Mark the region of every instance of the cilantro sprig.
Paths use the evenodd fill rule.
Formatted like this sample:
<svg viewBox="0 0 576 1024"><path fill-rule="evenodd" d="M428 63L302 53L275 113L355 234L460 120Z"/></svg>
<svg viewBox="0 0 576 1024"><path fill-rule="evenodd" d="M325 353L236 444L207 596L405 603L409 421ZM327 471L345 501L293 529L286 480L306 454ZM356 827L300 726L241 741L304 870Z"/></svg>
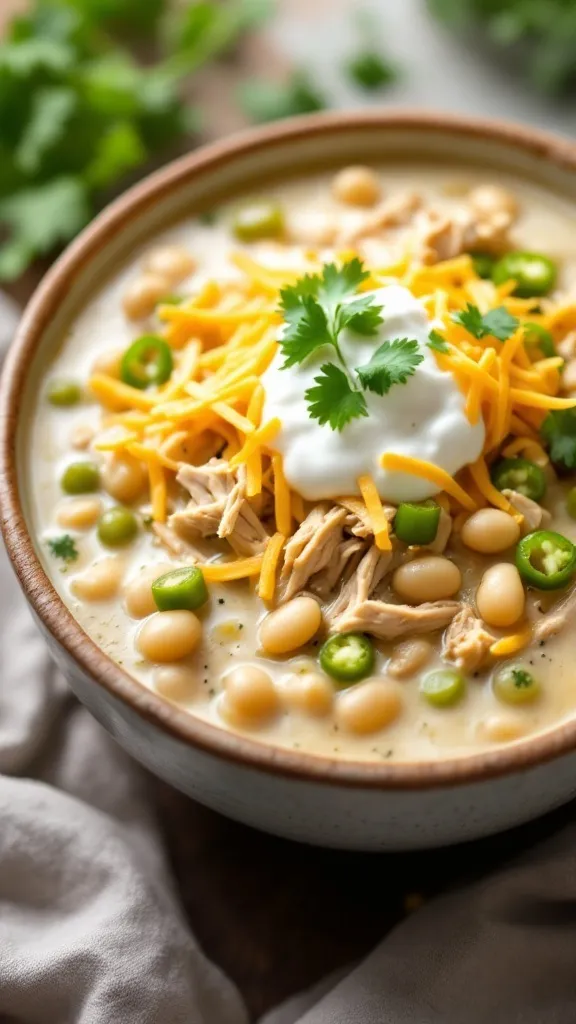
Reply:
<svg viewBox="0 0 576 1024"><path fill-rule="evenodd" d="M74 539L68 534L65 534L48 540L48 546L52 555L66 562L70 562L75 561L78 557L78 551Z"/></svg>
<svg viewBox="0 0 576 1024"><path fill-rule="evenodd" d="M452 314L452 320L463 327L475 338L480 340L490 335L503 342L507 340L516 330L519 325L519 320L513 316L502 306L493 309L483 315L479 308L472 304L468 303L465 309Z"/></svg>
<svg viewBox="0 0 576 1024"><path fill-rule="evenodd" d="M282 290L280 311L286 325L278 342L285 358L282 369L301 364L321 348L332 349L336 362L326 362L321 365L319 375L314 378L315 386L305 391L310 417L339 431L354 419L367 416L368 412L364 391L371 391L382 396L388 393L392 386L405 383L424 357L419 351L417 341L405 338L382 342L367 364L352 369L347 365L338 340L345 329L364 336L374 336L383 322L382 307L376 304L371 293L358 294L358 288L370 276L356 257L338 267L333 263L326 264L320 274L304 276L293 285Z"/></svg>

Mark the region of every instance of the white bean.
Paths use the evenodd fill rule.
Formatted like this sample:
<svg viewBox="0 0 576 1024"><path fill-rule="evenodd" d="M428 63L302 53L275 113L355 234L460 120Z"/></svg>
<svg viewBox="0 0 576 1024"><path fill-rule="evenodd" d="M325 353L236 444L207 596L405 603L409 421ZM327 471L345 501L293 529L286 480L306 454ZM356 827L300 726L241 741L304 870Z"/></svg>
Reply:
<svg viewBox="0 0 576 1024"><path fill-rule="evenodd" d="M116 595L120 585L123 569L122 562L115 557L111 556L93 564L81 573L75 575L71 581L71 590L74 595L83 600L96 602L109 599Z"/></svg>
<svg viewBox="0 0 576 1024"><path fill-rule="evenodd" d="M282 688L283 702L291 709L316 717L321 717L328 713L332 707L334 694L333 686L326 677L317 672L310 672L303 674L292 675L284 681Z"/></svg>
<svg viewBox="0 0 576 1024"><path fill-rule="evenodd" d="M266 616L260 627L260 641L263 648L267 653L275 655L285 654L303 646L310 641L319 629L322 617L320 606L314 598L306 596L301 596L289 601Z"/></svg>
<svg viewBox="0 0 576 1024"><path fill-rule="evenodd" d="M186 610L174 610L151 615L140 628L136 640L136 645L141 654L151 662L166 663L180 660L193 652L199 646L202 636L202 625L193 612Z"/></svg>
<svg viewBox="0 0 576 1024"><path fill-rule="evenodd" d="M99 498L93 497L78 497L62 503L57 510L56 517L58 524L66 529L83 530L90 528L95 524L101 514L102 504Z"/></svg>
<svg viewBox="0 0 576 1024"><path fill-rule="evenodd" d="M366 207L373 206L380 199L382 190L377 174L368 167L360 166L349 166L338 172L333 181L332 190L335 198L343 204Z"/></svg>
<svg viewBox="0 0 576 1024"><path fill-rule="evenodd" d="M151 588L154 581L175 567L170 564L155 563L141 569L124 584L123 591L124 600L127 613L133 618L138 619L147 617L157 611L156 605L153 598Z"/></svg>
<svg viewBox="0 0 576 1024"><path fill-rule="evenodd" d="M524 613L525 605L525 593L520 575L515 565L506 562L495 564L485 571L476 593L476 602L479 614L487 624L499 628L505 628L516 624Z"/></svg>
<svg viewBox="0 0 576 1024"><path fill-rule="evenodd" d="M418 638L413 638L400 643L396 646L386 667L387 673L395 678L405 678L413 675L418 671L431 659L434 649L428 640Z"/></svg>
<svg viewBox="0 0 576 1024"><path fill-rule="evenodd" d="M349 689L339 696L336 703L336 721L343 730L360 735L372 734L384 728L397 718L402 708L402 698L397 685L384 679L370 679Z"/></svg>
<svg viewBox="0 0 576 1024"><path fill-rule="evenodd" d="M102 484L106 491L117 501L123 504L130 504L141 496L148 483L148 473L143 463L129 455L121 455L113 454L106 462L101 473Z"/></svg>
<svg viewBox="0 0 576 1024"><path fill-rule="evenodd" d="M392 578L392 585L397 594L404 600L412 604L417 604L449 598L455 595L461 587L462 579L460 570L453 562L443 556L429 555L405 563L396 570Z"/></svg>
<svg viewBox="0 0 576 1024"><path fill-rule="evenodd" d="M461 532L461 537L464 544L472 550L485 554L499 553L513 546L518 542L520 535L520 527L514 518L506 512L496 509L485 508L474 513L464 522Z"/></svg>
<svg viewBox="0 0 576 1024"><path fill-rule="evenodd" d="M194 693L197 681L195 675L189 667L182 665L175 665L159 668L154 674L154 687L159 694L169 700L177 703L190 700Z"/></svg>
<svg viewBox="0 0 576 1024"><path fill-rule="evenodd" d="M234 725L263 725L277 714L280 708L279 698L272 679L266 672L255 665L242 665L228 673L223 680L224 692L220 704L220 711L224 718Z"/></svg>
<svg viewBox="0 0 576 1024"><path fill-rule="evenodd" d="M179 245L164 245L152 250L145 259L144 267L147 272L162 277L174 285L179 283L191 274L196 269L196 261L184 247Z"/></svg>
<svg viewBox="0 0 576 1024"><path fill-rule="evenodd" d="M156 274L146 273L134 281L128 288L124 295L123 302L123 308L126 316L131 320L135 321L147 318L153 313L156 306L162 297L169 293L171 282L165 276Z"/></svg>

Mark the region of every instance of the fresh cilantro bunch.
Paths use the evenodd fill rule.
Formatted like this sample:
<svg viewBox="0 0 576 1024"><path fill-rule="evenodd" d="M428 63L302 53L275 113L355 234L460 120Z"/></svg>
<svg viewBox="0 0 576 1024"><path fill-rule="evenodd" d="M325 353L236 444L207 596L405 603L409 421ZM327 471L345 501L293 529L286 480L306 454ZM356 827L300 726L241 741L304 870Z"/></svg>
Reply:
<svg viewBox="0 0 576 1024"><path fill-rule="evenodd" d="M48 540L48 546L52 555L56 558L62 559L65 563L75 561L78 557L78 551L74 540L71 535L67 534L62 535Z"/></svg>
<svg viewBox="0 0 576 1024"><path fill-rule="evenodd" d="M383 322L382 307L377 305L371 293L358 294L359 287L369 276L359 259L355 258L338 268L333 262L324 266L321 274L304 276L292 286L282 290L280 311L286 324L279 341L285 359L282 370L300 364L320 348L332 349L336 362L323 363L313 386L305 391L310 417L340 432L353 419L369 416L364 391L371 391L381 396L387 394L392 386L404 383L423 359L415 340L399 339L383 342L376 350L367 364L351 369L347 364L338 341L344 329L363 336L374 336Z"/></svg>
<svg viewBox="0 0 576 1024"><path fill-rule="evenodd" d="M179 90L182 80L203 64L230 48L242 34L267 13L271 0L200 0L172 6L171 0L32 0L29 13L14 19L0 48L0 220L6 239L0 250L0 279L17 278L35 258L70 240L88 221L108 192L156 155L184 138L197 123L197 114L183 103ZM156 59L143 66L123 43L128 34L149 37L146 46Z"/></svg>
<svg viewBox="0 0 576 1024"><path fill-rule="evenodd" d="M428 0L429 9L440 19L459 30L476 34L479 28L484 30L490 42L509 57L515 58L523 68L526 75L540 91L550 94L564 93L576 84L576 5L573 0Z"/></svg>

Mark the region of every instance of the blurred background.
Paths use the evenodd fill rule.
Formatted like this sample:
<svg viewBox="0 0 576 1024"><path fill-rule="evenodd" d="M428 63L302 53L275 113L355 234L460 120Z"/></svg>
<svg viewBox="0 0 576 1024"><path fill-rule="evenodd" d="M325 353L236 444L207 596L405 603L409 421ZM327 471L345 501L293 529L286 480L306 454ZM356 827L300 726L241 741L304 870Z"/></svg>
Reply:
<svg viewBox="0 0 576 1024"><path fill-rule="evenodd" d="M20 300L24 300L54 254L73 237L108 199L155 166L205 140L224 135L245 125L327 108L396 105L457 111L527 121L569 134L576 128L576 0L0 0L0 282Z"/></svg>

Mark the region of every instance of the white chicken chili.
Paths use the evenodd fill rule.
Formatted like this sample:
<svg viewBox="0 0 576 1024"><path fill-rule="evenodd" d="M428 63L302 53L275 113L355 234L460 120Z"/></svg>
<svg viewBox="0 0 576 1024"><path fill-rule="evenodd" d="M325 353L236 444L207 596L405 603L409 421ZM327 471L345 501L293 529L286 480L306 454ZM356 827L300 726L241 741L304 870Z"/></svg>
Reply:
<svg viewBox="0 0 576 1024"><path fill-rule="evenodd" d="M571 666L570 623L576 613L576 328L574 214L570 205L520 180L492 182L478 172L404 166L380 169L356 167L268 188L182 224L150 243L93 295L47 366L31 424L29 483L38 548L57 590L87 633L123 668L188 713L268 743L349 760L432 761L518 741L575 714L576 682Z"/></svg>

